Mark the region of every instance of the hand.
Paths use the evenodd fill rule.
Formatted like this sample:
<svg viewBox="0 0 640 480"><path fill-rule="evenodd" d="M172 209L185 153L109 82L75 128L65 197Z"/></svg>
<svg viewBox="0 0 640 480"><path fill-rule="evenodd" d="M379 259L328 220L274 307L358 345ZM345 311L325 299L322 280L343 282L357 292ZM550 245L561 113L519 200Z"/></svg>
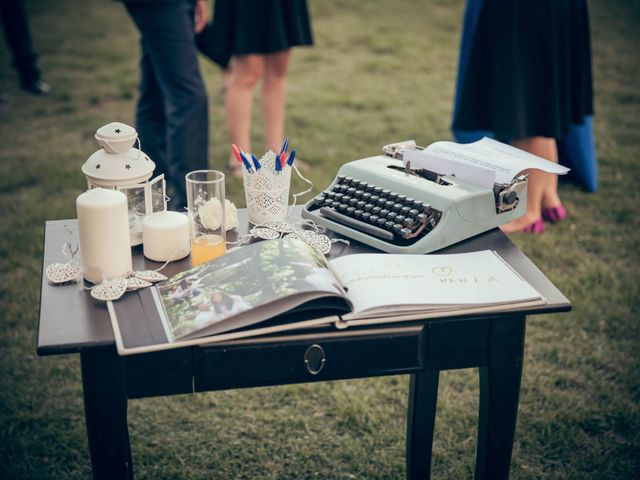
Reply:
<svg viewBox="0 0 640 480"><path fill-rule="evenodd" d="M194 30L196 34L201 32L204 28L207 22L207 5L205 0L197 0L195 7L195 23Z"/></svg>

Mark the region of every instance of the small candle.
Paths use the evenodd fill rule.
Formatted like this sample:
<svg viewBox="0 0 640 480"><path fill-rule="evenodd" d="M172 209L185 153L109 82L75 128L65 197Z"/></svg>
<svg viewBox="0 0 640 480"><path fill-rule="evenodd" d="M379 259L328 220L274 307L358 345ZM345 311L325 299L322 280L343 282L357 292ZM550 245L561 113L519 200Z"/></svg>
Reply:
<svg viewBox="0 0 640 480"><path fill-rule="evenodd" d="M189 222L186 215L177 212L163 211L146 216L143 221L143 248L144 256L152 260L161 262L179 260L189 255L190 251Z"/></svg>
<svg viewBox="0 0 640 480"><path fill-rule="evenodd" d="M78 196L76 201L80 246L84 277L94 283L99 283L106 279L122 277L132 269L127 199L125 194L117 190L96 188L87 191Z"/></svg>

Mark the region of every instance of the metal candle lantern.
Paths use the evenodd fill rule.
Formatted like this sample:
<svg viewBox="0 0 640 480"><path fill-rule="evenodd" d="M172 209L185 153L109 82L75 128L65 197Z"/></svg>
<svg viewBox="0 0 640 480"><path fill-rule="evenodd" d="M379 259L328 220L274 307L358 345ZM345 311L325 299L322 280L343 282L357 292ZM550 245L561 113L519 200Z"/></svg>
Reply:
<svg viewBox="0 0 640 480"><path fill-rule="evenodd" d="M82 167L82 171L87 179L89 189L100 187L120 190L127 196L129 215L129 225L131 246L142 244L143 220L145 216L155 212L166 210L166 186L164 175L160 175L149 181L155 168L154 162L138 148L133 147L136 143L140 146L136 130L132 127L119 122L112 122L100 128L96 131L95 137L101 148L88 158Z"/></svg>

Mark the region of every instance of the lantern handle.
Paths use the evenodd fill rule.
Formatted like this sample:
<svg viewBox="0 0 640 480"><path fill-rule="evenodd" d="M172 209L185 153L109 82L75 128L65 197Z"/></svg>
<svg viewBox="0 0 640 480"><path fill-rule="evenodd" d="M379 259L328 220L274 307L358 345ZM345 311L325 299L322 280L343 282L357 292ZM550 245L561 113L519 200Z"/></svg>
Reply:
<svg viewBox="0 0 640 480"><path fill-rule="evenodd" d="M109 141L105 139L101 140L106 144L112 149L116 152L123 155L128 156L128 150L127 152L123 152L119 150L109 143ZM136 158L137 161L139 159L142 152L141 147L141 142L136 132L136 140L138 147L138 154ZM135 142L134 145L135 147Z"/></svg>

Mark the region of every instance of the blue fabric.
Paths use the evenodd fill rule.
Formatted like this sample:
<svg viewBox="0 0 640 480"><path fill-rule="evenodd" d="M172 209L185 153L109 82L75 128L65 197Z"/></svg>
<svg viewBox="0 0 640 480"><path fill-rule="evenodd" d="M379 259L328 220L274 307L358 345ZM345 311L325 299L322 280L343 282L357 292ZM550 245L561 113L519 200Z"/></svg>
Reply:
<svg viewBox="0 0 640 480"><path fill-rule="evenodd" d="M573 124L569 133L563 137L557 140L559 159L561 164L571 168L569 176L577 182L581 187L590 192L596 192L598 185L598 175L594 136L591 116L586 116L582 124ZM485 0L468 0L465 12L459 58L453 114L454 119L458 107L478 19ZM485 136L493 138L493 132L480 130L468 131L452 129L453 135L458 143L469 143L479 140Z"/></svg>
<svg viewBox="0 0 640 480"><path fill-rule="evenodd" d="M574 124L569 133L557 141L559 157L560 163L572 169L569 175L581 186L586 190L590 192L595 192L598 187L598 176L597 161L594 136L592 122L592 116L586 116L583 123L579 125Z"/></svg>

